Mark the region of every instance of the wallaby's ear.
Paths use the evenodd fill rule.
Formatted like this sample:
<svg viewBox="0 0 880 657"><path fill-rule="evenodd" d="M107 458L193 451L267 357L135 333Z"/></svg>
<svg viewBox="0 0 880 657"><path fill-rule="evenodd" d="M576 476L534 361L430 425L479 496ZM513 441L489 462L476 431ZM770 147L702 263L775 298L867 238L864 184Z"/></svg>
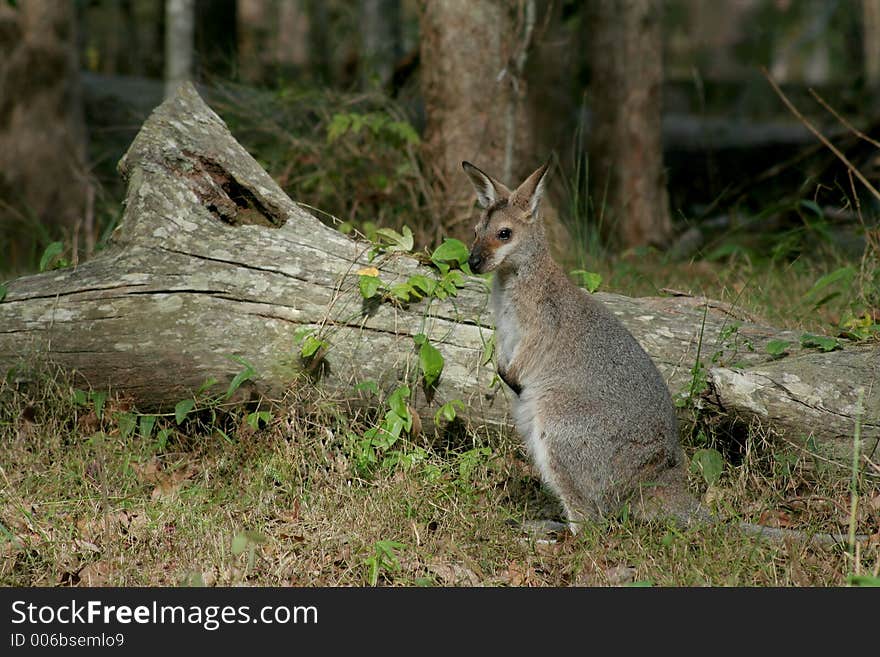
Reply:
<svg viewBox="0 0 880 657"><path fill-rule="evenodd" d="M501 198L508 198L511 193L507 187L467 161L462 161L462 167L469 178L477 194L478 201L483 208L487 208Z"/></svg>
<svg viewBox="0 0 880 657"><path fill-rule="evenodd" d="M527 211L533 220L537 218L537 209L544 192L547 175L549 171L551 162L548 160L546 163L534 172L511 194L510 201L510 205L515 205Z"/></svg>

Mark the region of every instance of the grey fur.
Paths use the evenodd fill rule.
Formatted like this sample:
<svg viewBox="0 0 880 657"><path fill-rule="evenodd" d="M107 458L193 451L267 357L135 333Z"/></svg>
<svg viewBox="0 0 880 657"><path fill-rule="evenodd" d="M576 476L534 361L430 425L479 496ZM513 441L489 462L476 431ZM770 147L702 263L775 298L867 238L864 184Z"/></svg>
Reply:
<svg viewBox="0 0 880 657"><path fill-rule="evenodd" d="M551 256L538 208L549 166L543 165L513 192L471 164L462 163L477 192L486 196L485 211L476 226L469 264L475 273L495 272L491 300L496 327L496 353L499 375L515 393L513 408L516 425L545 484L559 497L573 532L580 523L616 515L627 501L638 518L669 517L681 525L713 522L712 517L686 489L686 462L679 441L675 410L667 386L653 361L618 319L601 302L572 283ZM744 523L742 529L774 538L803 536L800 532L774 530ZM819 542L838 542L840 536L808 535Z"/></svg>

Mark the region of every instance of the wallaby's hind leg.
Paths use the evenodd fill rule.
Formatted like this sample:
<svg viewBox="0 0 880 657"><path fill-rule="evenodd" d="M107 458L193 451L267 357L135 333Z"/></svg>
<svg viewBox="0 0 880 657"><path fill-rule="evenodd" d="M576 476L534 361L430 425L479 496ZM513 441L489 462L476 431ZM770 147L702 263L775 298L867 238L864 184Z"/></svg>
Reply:
<svg viewBox="0 0 880 657"><path fill-rule="evenodd" d="M547 459L546 473L542 473L547 484L559 498L565 514L569 529L573 534L577 534L583 523L594 523L602 519L602 512L598 505L584 494L584 482L577 481L567 462L550 452Z"/></svg>

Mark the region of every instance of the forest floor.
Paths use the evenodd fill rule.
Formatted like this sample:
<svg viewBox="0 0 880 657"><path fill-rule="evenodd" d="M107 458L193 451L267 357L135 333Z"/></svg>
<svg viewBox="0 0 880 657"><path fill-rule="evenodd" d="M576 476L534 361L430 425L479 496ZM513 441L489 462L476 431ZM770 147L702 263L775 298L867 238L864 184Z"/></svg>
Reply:
<svg viewBox="0 0 880 657"><path fill-rule="evenodd" d="M666 586L830 586L876 583L880 564L880 474L867 463L858 473L858 495L852 495L852 464L827 462L793 449L763 426L728 428L700 416L681 428L686 454L711 446L724 455L723 471L710 485L698 469L692 473L690 487L705 503L731 517L769 525L846 534L851 526L875 539L864 546L815 547L798 540L775 545L723 525L682 531L666 523L639 524L623 516L549 541L523 532L524 521L560 514L553 499L544 492L517 438L478 427L459 427L442 435L411 434L381 453L365 453L362 436L381 419L386 399L372 412L351 410L344 399L327 398L307 384L294 384L286 398L246 408L215 406L197 409L178 425L173 413L151 420L124 400L78 391L60 375L46 374L29 390L0 382L0 586L337 585L436 586L440 585L557 586L651 585ZM774 325L829 332L854 303L852 277L837 296L817 306L810 293L823 274L860 262L797 259L781 266L738 259L677 265L641 256L595 266L605 277L604 289L639 296L666 288L681 289L731 302Z"/></svg>

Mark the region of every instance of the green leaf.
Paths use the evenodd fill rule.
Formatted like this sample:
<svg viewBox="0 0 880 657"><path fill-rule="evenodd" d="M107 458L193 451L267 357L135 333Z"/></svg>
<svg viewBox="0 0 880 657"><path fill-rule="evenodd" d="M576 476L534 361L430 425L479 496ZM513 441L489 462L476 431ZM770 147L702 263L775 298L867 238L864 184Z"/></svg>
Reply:
<svg viewBox="0 0 880 657"><path fill-rule="evenodd" d="M766 352L775 358L778 358L785 354L791 343L788 341L779 339L769 340L766 346Z"/></svg>
<svg viewBox="0 0 880 657"><path fill-rule="evenodd" d="M246 421L254 430L258 430L261 422L264 424L268 424L272 419L272 413L269 411L256 411L248 414L246 417Z"/></svg>
<svg viewBox="0 0 880 657"><path fill-rule="evenodd" d="M382 238L387 244L387 250L392 252L397 251L411 251L414 244L414 239L411 229L407 226L402 226L402 234L398 233L394 230L389 228L381 228L376 231L377 236Z"/></svg>
<svg viewBox="0 0 880 657"><path fill-rule="evenodd" d="M237 374L230 383L230 384L224 396L225 399L229 399L238 389L244 382L253 378L256 372L252 365L249 362L242 358L237 356L229 356L230 359L245 367L244 369Z"/></svg>
<svg viewBox="0 0 880 657"><path fill-rule="evenodd" d="M598 290L603 279L601 275L597 273L578 269L570 272L571 275L576 277L578 285L584 288L592 294Z"/></svg>
<svg viewBox="0 0 880 657"><path fill-rule="evenodd" d="M41 272L46 271L53 260L63 252L64 246L62 242L52 242L47 246L42 255L39 265L39 271Z"/></svg>
<svg viewBox="0 0 880 657"><path fill-rule="evenodd" d="M431 260L436 263L447 263L454 262L460 265L467 262L469 255L469 251L466 245L460 240L453 238L447 238L431 255Z"/></svg>
<svg viewBox="0 0 880 657"><path fill-rule="evenodd" d="M868 575L862 575L850 574L847 579L848 584L855 586L866 587L880 587L880 577Z"/></svg>
<svg viewBox="0 0 880 657"><path fill-rule="evenodd" d="M457 398L442 405L435 414L434 418L435 424L440 424L440 420L444 419L448 422L452 422L457 416L456 408L463 410L466 408L463 402Z"/></svg>
<svg viewBox="0 0 880 657"><path fill-rule="evenodd" d="M414 127L409 122L403 121L391 121L387 127L390 132L406 143L417 145L420 143L420 138Z"/></svg>
<svg viewBox="0 0 880 657"><path fill-rule="evenodd" d="M395 551L405 547L404 543L388 540L379 540L375 545L376 553L388 558L393 559L395 558Z"/></svg>
<svg viewBox="0 0 880 657"><path fill-rule="evenodd" d="M359 391L368 392L378 396L379 388L376 382L372 380L367 380L355 385L355 390Z"/></svg>
<svg viewBox="0 0 880 657"><path fill-rule="evenodd" d="M82 390L76 389L73 392L73 398L74 404L78 406L82 406L86 404L88 400L88 396L86 392Z"/></svg>
<svg viewBox="0 0 880 657"><path fill-rule="evenodd" d="M244 552L247 548L249 543L248 538L243 532L239 532L233 537L231 549L233 555L238 556Z"/></svg>
<svg viewBox="0 0 880 657"><path fill-rule="evenodd" d="M132 435L136 425L136 417L131 413L119 413L116 417L117 425L119 429L121 438L125 439Z"/></svg>
<svg viewBox="0 0 880 657"><path fill-rule="evenodd" d="M412 418L407 408L405 417L400 415L394 411L388 411L385 416L383 423L381 427L382 431L377 435L376 444L386 450L392 446L400 436L401 432L405 430L410 431L412 424Z"/></svg>
<svg viewBox="0 0 880 657"><path fill-rule="evenodd" d="M439 282L439 288L435 293L438 297L440 288L450 296L456 296L459 288L465 284L464 276L460 270L451 270L444 274Z"/></svg>
<svg viewBox="0 0 880 657"><path fill-rule="evenodd" d="M404 385L395 389L389 397L388 400L388 404L389 408L402 418L410 416L406 401L410 397L411 391L409 387Z"/></svg>
<svg viewBox="0 0 880 657"><path fill-rule="evenodd" d="M855 269L851 266L842 267L819 278L804 296L805 301L812 302L815 308L821 307L837 294L830 294L816 301L815 300L823 289L833 284L840 282L844 285L849 285L856 273Z"/></svg>
<svg viewBox="0 0 880 657"><path fill-rule="evenodd" d="M197 391L195 396L197 397L207 390L212 387L218 383L217 379L211 376L206 379L202 384Z"/></svg>
<svg viewBox="0 0 880 657"><path fill-rule="evenodd" d="M362 275L359 278L359 287L361 295L365 299L369 299L376 295L379 289L382 285L382 281L376 276Z"/></svg>
<svg viewBox="0 0 880 657"><path fill-rule="evenodd" d="M171 430L167 428L161 428L157 433L157 439L156 443L158 452L164 451L167 445L168 439L171 433Z"/></svg>
<svg viewBox="0 0 880 657"><path fill-rule="evenodd" d="M328 143L332 143L348 131L352 124L352 115L343 113L338 113L333 115L327 129L327 139Z"/></svg>
<svg viewBox="0 0 880 657"><path fill-rule="evenodd" d="M139 434L142 438L147 439L151 436L154 427L157 419L155 415L141 415L138 424Z"/></svg>
<svg viewBox="0 0 880 657"><path fill-rule="evenodd" d="M441 353L426 339L420 344L419 353L420 365L423 375L424 382L426 387L431 387L439 378L443 370L444 364L444 359Z"/></svg>
<svg viewBox="0 0 880 657"><path fill-rule="evenodd" d="M824 212L818 204L811 200L805 199L800 199L799 205L809 210L816 215L816 217L821 219L824 218Z"/></svg>
<svg viewBox="0 0 880 657"><path fill-rule="evenodd" d="M708 485L711 486L718 482L724 469L724 463L722 455L716 449L706 448L697 450L692 458L691 465L691 471L696 472L701 474Z"/></svg>
<svg viewBox="0 0 880 657"><path fill-rule="evenodd" d="M195 403L195 399L184 399L177 403L175 407L175 418L177 425L182 424L187 415L194 407Z"/></svg>
<svg viewBox="0 0 880 657"><path fill-rule="evenodd" d="M392 296L400 301L405 303L409 301L411 296L414 292L412 286L405 282L392 285L389 291Z"/></svg>
<svg viewBox="0 0 880 657"><path fill-rule="evenodd" d="M308 359L314 356L322 347L326 347L326 343L312 335L306 337L301 349L301 355L303 359Z"/></svg>
<svg viewBox="0 0 880 657"><path fill-rule="evenodd" d="M493 333L488 340L484 344L483 352L481 360L481 365L488 364L491 360L494 354L495 348L495 334Z"/></svg>
<svg viewBox="0 0 880 657"><path fill-rule="evenodd" d="M103 391L96 391L91 393L91 398L95 409L96 415L99 420L103 419L103 413L105 402L107 397L107 393Z"/></svg>
<svg viewBox="0 0 880 657"><path fill-rule="evenodd" d="M437 286L437 282L422 275L414 275L407 280L407 284L411 287L419 290L425 295L432 295Z"/></svg>
<svg viewBox="0 0 880 657"><path fill-rule="evenodd" d="M809 348L816 348L823 352L830 352L838 349L842 349L841 343L835 338L831 337L814 335L804 333L800 339L802 347Z"/></svg>

